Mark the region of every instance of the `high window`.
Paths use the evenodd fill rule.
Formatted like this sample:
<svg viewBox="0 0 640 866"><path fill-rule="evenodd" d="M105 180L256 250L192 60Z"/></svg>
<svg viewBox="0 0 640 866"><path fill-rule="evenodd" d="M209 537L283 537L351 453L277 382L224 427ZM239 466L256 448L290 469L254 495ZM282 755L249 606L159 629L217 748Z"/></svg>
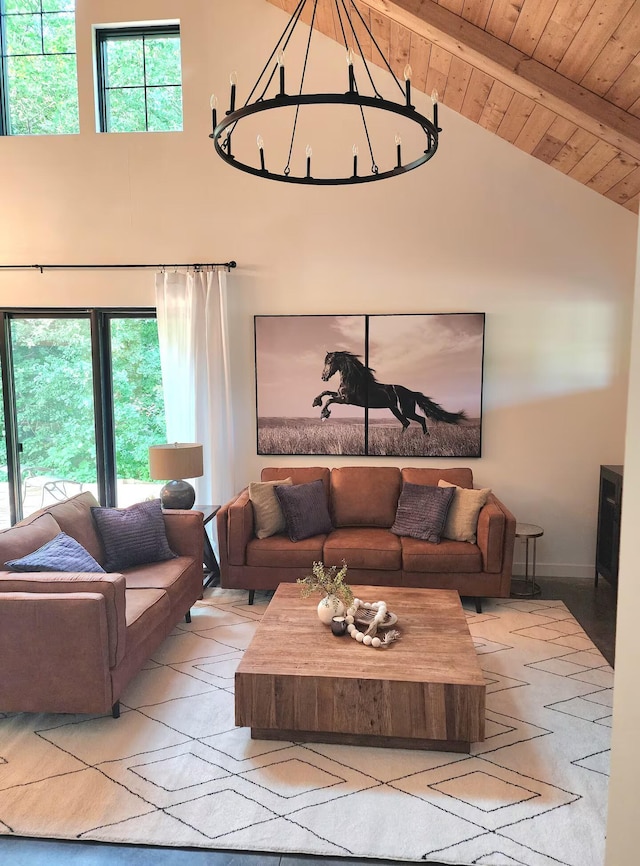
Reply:
<svg viewBox="0 0 640 866"><path fill-rule="evenodd" d="M78 133L79 127L76 57L75 12L75 0L0 0L0 134L13 135L28 135Z"/></svg>
<svg viewBox="0 0 640 866"><path fill-rule="evenodd" d="M96 30L99 116L99 129L103 132L177 131L182 130L182 96L180 39L179 24L130 28L105 28Z"/></svg>

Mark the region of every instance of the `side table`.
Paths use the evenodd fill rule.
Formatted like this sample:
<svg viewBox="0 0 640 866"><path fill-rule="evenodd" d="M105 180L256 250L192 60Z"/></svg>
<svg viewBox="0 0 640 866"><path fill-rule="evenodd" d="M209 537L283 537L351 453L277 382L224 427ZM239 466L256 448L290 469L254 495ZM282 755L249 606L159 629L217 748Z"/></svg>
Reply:
<svg viewBox="0 0 640 866"><path fill-rule="evenodd" d="M525 574L524 579L520 579L512 580L511 596L518 598L534 598L541 595L541 587L535 582L536 570L536 553L537 539L544 534L543 528L537 525L517 522L515 534L516 538L523 538L525 541ZM529 558L530 542L532 549L532 563L531 574L529 571Z"/></svg>
<svg viewBox="0 0 640 866"><path fill-rule="evenodd" d="M220 509L220 505L206 505L195 503L192 509L203 512L203 527L204 539L203 564L205 568L205 573L203 585L205 588L218 583L220 576L220 571L218 562L206 529L206 525L212 520Z"/></svg>

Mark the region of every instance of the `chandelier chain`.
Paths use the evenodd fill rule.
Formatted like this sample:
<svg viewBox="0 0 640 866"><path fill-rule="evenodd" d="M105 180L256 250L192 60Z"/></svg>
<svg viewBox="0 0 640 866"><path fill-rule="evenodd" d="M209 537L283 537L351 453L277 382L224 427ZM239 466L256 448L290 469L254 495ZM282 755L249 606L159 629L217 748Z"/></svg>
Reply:
<svg viewBox="0 0 640 866"><path fill-rule="evenodd" d="M340 5L342 5L348 23L364 62L364 56L349 12L345 5L345 0L340 0L340 3L336 2L335 5L343 37L345 48L349 49L347 37L342 19L342 15L340 11ZM364 113L363 106L359 106L363 126L371 159L371 169L373 174L377 174L379 169L375 161L372 145ZM379 95L370 75L369 76L374 92ZM357 82L354 77L354 90L358 92ZM369 70L365 61L365 69L369 75Z"/></svg>
<svg viewBox="0 0 640 866"><path fill-rule="evenodd" d="M300 0L292 16L277 42L271 54L267 60L254 86L245 102L245 106L249 103L267 69L279 50L285 51L289 43L307 0ZM262 101L265 95L278 67L277 62L271 73L261 94L257 99ZM289 34L285 37L289 28L290 30Z"/></svg>
<svg viewBox="0 0 640 866"><path fill-rule="evenodd" d="M349 47L345 30L342 19L342 16L340 10L340 4L336 2L335 7L338 15L338 19L343 38L345 48L348 49ZM350 19L349 21L350 25L351 25ZM347 15L348 19L350 17Z"/></svg>
<svg viewBox="0 0 640 866"><path fill-rule="evenodd" d="M314 5L305 54L298 95L301 95L303 87L307 66L314 26L318 0L314 0ZM287 176L290 171L290 164L297 127L300 106L299 103L296 107L288 156L286 165L284 171Z"/></svg>
<svg viewBox="0 0 640 866"><path fill-rule="evenodd" d="M282 50L285 50L291 38L307 0L299 0L298 5L281 34L271 54L267 60L244 104L246 108L256 91L271 62L276 55L282 42ZM273 79L277 68L277 63L267 80L262 92L257 98L258 101L262 101ZM232 124L227 133L222 146L228 151L230 144L230 138L238 122ZM288 29L290 32L286 36Z"/></svg>
<svg viewBox="0 0 640 866"><path fill-rule="evenodd" d="M382 98L376 86L365 58L361 44L350 15L345 5L345 0L340 0L350 25L353 36L365 68L369 81L374 92L377 97ZM371 33L371 38L380 53L380 50L372 34ZM364 21L361 16L357 7L354 7L360 18L364 25ZM338 8L338 2L336 1L336 8ZM353 4L352 0L350 0L352 6Z"/></svg>
<svg viewBox="0 0 640 866"><path fill-rule="evenodd" d="M363 107L359 106L360 111L362 119L363 126L365 133L366 137L372 164L371 169L373 174L377 174L379 169L375 161L372 144L370 138L369 132L366 121Z"/></svg>
<svg viewBox="0 0 640 866"><path fill-rule="evenodd" d="M350 4L354 9L360 20L369 33L373 44L384 63L385 66L392 76L401 93L404 95L405 92L400 82L395 74L386 57L377 42L371 30L367 26L359 10L353 1L354 0L350 0ZM369 72L367 63L362 53L362 59L368 72ZM380 96L380 95L372 82L376 95ZM352 28L355 36L355 31L352 24ZM344 0L340 1L344 4Z"/></svg>

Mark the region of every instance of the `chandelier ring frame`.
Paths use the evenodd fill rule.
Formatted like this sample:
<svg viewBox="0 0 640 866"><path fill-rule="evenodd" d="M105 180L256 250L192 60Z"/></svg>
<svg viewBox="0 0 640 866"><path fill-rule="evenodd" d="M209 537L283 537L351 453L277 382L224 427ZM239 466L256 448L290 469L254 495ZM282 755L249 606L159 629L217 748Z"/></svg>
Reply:
<svg viewBox="0 0 640 866"><path fill-rule="evenodd" d="M209 136L214 142L216 152L227 164L253 175L273 180L310 185L340 185L371 182L393 177L410 171L424 164L434 155L438 147L438 136L441 129L413 107L388 100L378 96L373 97L350 91L345 93L327 93L290 95L284 94L268 99L262 99L226 114ZM296 107L319 104L334 105L344 105L360 108L364 107L389 112L403 117L420 126L426 137L426 147L421 156L404 165L398 165L388 171L334 178L280 174L242 162L230 152L230 132L221 144L222 133L247 117L266 111L286 107Z"/></svg>

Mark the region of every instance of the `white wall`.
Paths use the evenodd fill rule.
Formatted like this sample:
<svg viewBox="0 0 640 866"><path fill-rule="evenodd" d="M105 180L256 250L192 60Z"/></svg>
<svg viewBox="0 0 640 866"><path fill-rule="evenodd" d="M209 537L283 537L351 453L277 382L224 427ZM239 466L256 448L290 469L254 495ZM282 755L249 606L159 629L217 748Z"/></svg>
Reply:
<svg viewBox="0 0 640 866"><path fill-rule="evenodd" d="M253 315L273 313L486 312L483 456L472 464L477 483L494 489L522 520L541 524L546 531L538 546L539 573L592 576L599 464L622 463L630 323L637 217L443 108L441 146L431 163L401 178L356 187L308 188L260 180L229 168L212 152L209 95L216 89L224 110L230 69L240 71L239 96L242 100L285 21L284 14L262 0L134 0L88 0L77 9L81 129L79 136L7 138L0 141L0 222L2 262L169 262L238 260L239 270L230 278L232 353L238 455L236 471L238 486L256 477L265 459L256 456L254 402ZM91 24L173 18L181 20L184 79L184 134L103 135L95 133ZM152 272L4 273L0 273L0 305L153 305ZM319 36L325 65L344 74L344 51ZM307 131L319 153L326 129L310 127ZM430 102L416 93L417 107L429 115ZM434 465L454 465L460 461L436 460Z"/></svg>
<svg viewBox="0 0 640 866"><path fill-rule="evenodd" d="M640 451L637 431L640 424L640 275L637 273L633 322L633 349L631 358L625 459L618 604L611 774L609 801L606 862L607 866L634 866L638 862L637 843L637 828L640 822L640 799L637 794L640 760L638 753L638 739L640 732L640 692L638 688L637 591L638 560L637 553L637 530L640 513Z"/></svg>

